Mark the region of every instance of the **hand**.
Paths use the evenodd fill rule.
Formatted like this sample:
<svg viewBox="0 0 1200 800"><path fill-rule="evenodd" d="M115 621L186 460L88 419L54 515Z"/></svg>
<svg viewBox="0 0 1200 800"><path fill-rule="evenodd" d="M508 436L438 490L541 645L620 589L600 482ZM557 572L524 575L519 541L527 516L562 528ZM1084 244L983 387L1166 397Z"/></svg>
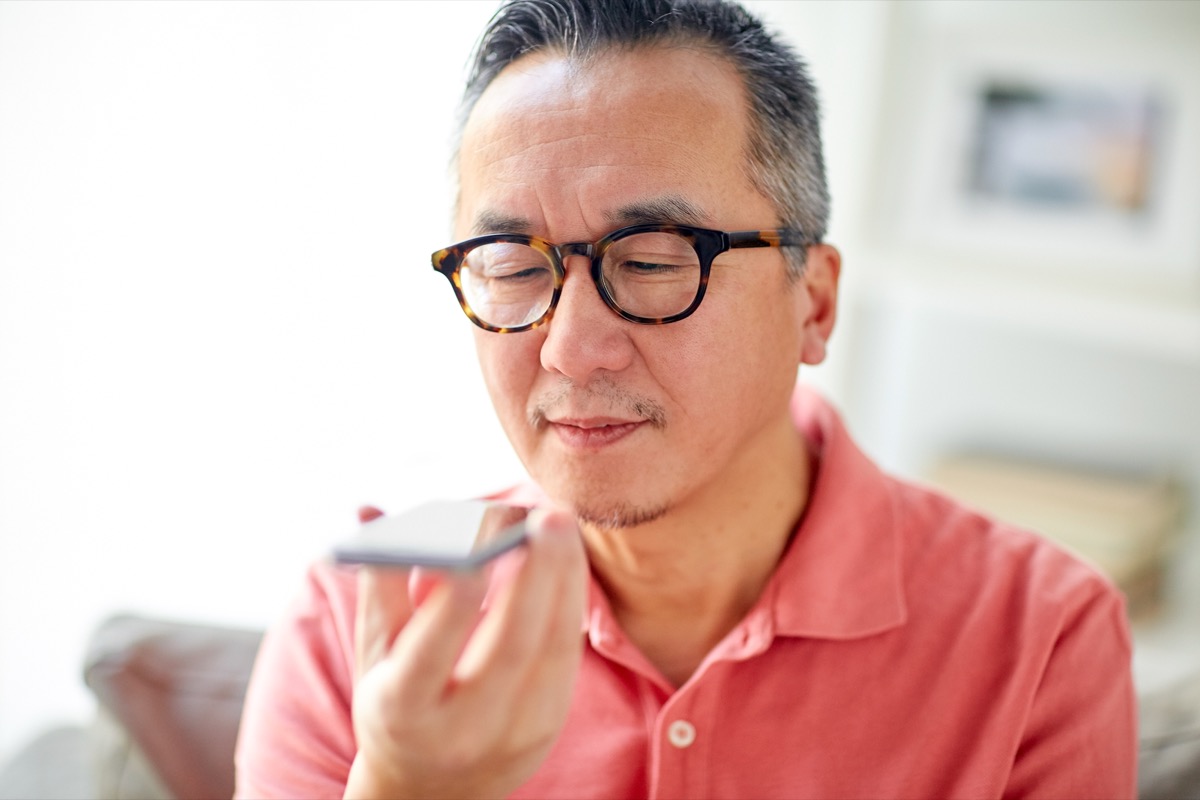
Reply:
<svg viewBox="0 0 1200 800"><path fill-rule="evenodd" d="M581 624L585 591L586 561L577 527L569 516L560 512L531 512L527 545L502 557L511 560L511 578L498 587L485 614L479 612L488 585L485 573L435 574L419 569L365 568L360 569L356 629L356 681L353 698L353 722L358 748L345 796L414 797L491 797L508 795L530 777L543 761L564 725L582 652ZM381 514L366 508L359 514L364 522Z"/></svg>

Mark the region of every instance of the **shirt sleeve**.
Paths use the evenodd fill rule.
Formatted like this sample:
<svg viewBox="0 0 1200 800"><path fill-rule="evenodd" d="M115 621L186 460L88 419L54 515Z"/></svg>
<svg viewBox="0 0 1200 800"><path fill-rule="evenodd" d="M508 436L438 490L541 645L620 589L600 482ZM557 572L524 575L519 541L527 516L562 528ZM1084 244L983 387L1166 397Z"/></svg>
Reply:
<svg viewBox="0 0 1200 800"><path fill-rule="evenodd" d="M248 687L235 759L237 798L341 798L344 792L348 773L356 751L351 713L354 660L353 636L356 572L351 570L321 563L311 568L300 593L281 620L265 636Z"/></svg>
<svg viewBox="0 0 1200 800"><path fill-rule="evenodd" d="M1131 647L1123 598L1114 588L1097 580L1087 598L1063 616L1063 622L1033 700L1005 795L1012 798L1136 798L1137 719L1131 670Z"/></svg>

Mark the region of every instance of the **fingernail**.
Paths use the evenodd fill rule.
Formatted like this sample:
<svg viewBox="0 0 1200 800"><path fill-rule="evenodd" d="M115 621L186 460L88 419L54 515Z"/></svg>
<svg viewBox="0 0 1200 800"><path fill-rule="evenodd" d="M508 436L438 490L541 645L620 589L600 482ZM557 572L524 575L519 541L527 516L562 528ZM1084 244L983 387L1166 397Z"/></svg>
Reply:
<svg viewBox="0 0 1200 800"><path fill-rule="evenodd" d="M368 505L364 505L359 507L357 512L360 523L365 523L384 516L384 512L376 507Z"/></svg>

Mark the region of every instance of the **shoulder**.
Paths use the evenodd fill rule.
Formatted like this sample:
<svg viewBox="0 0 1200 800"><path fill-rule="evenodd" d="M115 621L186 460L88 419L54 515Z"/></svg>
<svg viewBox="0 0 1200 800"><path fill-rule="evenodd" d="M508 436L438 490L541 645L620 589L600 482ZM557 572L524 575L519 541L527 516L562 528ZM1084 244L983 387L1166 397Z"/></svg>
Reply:
<svg viewBox="0 0 1200 800"><path fill-rule="evenodd" d="M997 708L996 731L1013 759L1007 786L1013 795L1042 794L1049 796L1126 796L1132 786L1135 720L1130 666L1132 649L1122 593L1098 569L1039 534L1002 522L932 489L889 478L902 556L909 639L935 655L927 667L958 677L955 697L976 693L970 707L980 720Z"/></svg>
<svg viewBox="0 0 1200 800"><path fill-rule="evenodd" d="M299 589L278 621L268 629L259 656L255 678L265 674L274 692L280 689L308 691L318 683L339 696L348 697L352 683L354 660L354 634L357 588L357 571L322 561L310 566Z"/></svg>
<svg viewBox="0 0 1200 800"><path fill-rule="evenodd" d="M298 639L310 646L315 645L352 654L357 590L357 569L339 566L326 561L319 561L310 565L299 588L280 621L268 631L268 635Z"/></svg>
<svg viewBox="0 0 1200 800"><path fill-rule="evenodd" d="M1047 630L1069 624L1071 618L1092 609L1124 617L1124 598L1114 584L1092 564L1036 532L995 519L932 488L887 477L900 544L907 600L914 609L929 605L928 597L943 605L995 610L1011 622L1021 621Z"/></svg>

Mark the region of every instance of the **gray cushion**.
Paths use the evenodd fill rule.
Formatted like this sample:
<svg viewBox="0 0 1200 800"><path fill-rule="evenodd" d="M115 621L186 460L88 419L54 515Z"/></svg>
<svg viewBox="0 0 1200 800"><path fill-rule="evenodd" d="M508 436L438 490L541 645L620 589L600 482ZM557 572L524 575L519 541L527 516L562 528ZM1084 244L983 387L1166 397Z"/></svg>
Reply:
<svg viewBox="0 0 1200 800"><path fill-rule="evenodd" d="M1139 797L1143 800L1181 800L1200 797L1200 672L1182 681L1146 694L1140 699Z"/></svg>
<svg viewBox="0 0 1200 800"><path fill-rule="evenodd" d="M163 784L157 772L121 723L101 704L88 732L88 746L91 767L90 772L94 797L106 800L172 800L174 796Z"/></svg>
<svg viewBox="0 0 1200 800"><path fill-rule="evenodd" d="M178 799L231 797L234 787L233 756L246 686L261 638L261 632L162 621L127 615L106 620L93 635L85 661L85 679L104 709L128 734L136 756L143 754L169 793ZM117 794L111 784L101 787L102 794Z"/></svg>

